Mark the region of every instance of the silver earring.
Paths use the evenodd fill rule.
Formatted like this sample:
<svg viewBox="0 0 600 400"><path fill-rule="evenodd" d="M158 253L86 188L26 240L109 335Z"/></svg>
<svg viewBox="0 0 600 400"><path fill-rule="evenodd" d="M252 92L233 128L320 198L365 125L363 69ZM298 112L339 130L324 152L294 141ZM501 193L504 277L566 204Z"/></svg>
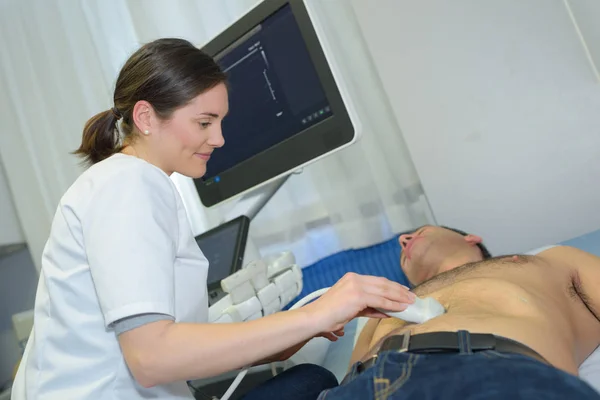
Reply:
<svg viewBox="0 0 600 400"><path fill-rule="evenodd" d="M149 130L144 130L144 132L142 132L146 135L149 135L150 134Z"/></svg>

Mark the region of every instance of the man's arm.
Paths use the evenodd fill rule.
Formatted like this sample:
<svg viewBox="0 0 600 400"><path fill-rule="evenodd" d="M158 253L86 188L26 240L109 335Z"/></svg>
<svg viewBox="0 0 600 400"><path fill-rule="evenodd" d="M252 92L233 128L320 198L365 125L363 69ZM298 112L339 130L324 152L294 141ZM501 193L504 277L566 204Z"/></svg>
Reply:
<svg viewBox="0 0 600 400"><path fill-rule="evenodd" d="M589 310L596 318L600 325L600 257L594 255L579 249L567 246L558 246L542 252L539 255L551 261L556 261L562 264L567 265L577 272L573 277L578 287L579 285L583 293L578 293L585 301Z"/></svg>
<svg viewBox="0 0 600 400"><path fill-rule="evenodd" d="M350 367L360 360L367 354L370 349L370 345L377 327L379 323L380 319L370 318L363 328L360 334L351 356L350 363L349 367Z"/></svg>

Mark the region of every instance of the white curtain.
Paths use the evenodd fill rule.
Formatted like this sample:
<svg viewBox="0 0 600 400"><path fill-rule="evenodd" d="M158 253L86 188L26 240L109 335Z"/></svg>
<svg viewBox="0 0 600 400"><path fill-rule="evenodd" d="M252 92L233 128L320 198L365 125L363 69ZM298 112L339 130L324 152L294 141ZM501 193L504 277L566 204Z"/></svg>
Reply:
<svg viewBox="0 0 600 400"><path fill-rule="evenodd" d="M62 195L82 171L77 159L68 153L79 146L83 124L91 115L112 107L112 91L120 66L139 45L160 37L184 37L200 47L256 4L258 0L0 0L0 44L3 53L0 59L0 153L23 230L37 267L56 207ZM305 168L302 174L293 175L251 224L251 242L262 254L283 249L292 249L303 266L342 249L369 245L386 239L395 233L433 220L400 131L389 106L385 91L376 73L349 3L343 0L308 0L324 31L336 62L340 67L340 77L355 105L363 128L362 138L357 144ZM192 227L196 234L210 228L221 220L225 207L203 210L191 181L180 176L173 176L187 207Z"/></svg>

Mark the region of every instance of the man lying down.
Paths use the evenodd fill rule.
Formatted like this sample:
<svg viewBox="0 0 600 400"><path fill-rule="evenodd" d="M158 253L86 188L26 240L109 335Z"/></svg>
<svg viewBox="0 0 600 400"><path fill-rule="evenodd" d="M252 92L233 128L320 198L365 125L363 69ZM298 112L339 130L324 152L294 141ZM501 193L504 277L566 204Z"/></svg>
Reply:
<svg viewBox="0 0 600 400"><path fill-rule="evenodd" d="M424 226L410 235L400 236L402 250L401 265L409 280L416 285L413 290L420 298L433 297L445 307L447 313L421 324L410 324L394 318L368 320L358 340L353 353L350 371L340 386L322 394L321 399L494 399L498 398L549 399L600 399L600 395L577 376L579 366L600 345L600 258L575 248L561 246L548 249L536 255L515 255L491 258L478 236L461 234L442 227Z"/></svg>

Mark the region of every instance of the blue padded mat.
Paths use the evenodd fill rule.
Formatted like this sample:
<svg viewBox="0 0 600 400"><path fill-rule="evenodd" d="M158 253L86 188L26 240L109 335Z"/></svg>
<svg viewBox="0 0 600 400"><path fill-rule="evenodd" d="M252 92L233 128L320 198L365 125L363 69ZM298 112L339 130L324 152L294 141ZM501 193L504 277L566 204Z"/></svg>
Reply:
<svg viewBox="0 0 600 400"><path fill-rule="evenodd" d="M285 308L290 307L303 297L319 289L332 286L347 272L355 272L360 274L382 276L408 286L408 281L400 267L400 256L401 248L398 242L398 235L388 241L365 248L343 251L323 259L303 269L303 289L300 295Z"/></svg>

